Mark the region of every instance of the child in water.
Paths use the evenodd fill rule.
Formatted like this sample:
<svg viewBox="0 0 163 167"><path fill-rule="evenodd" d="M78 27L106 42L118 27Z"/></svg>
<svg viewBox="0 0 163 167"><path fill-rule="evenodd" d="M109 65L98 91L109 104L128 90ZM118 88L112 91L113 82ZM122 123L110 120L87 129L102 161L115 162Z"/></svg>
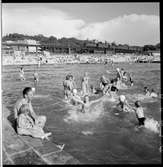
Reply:
<svg viewBox="0 0 163 167"><path fill-rule="evenodd" d="M125 112L131 112L132 110L132 108L128 103L125 96L124 95L120 95L119 99L119 103L117 105L118 108L120 108L120 111Z"/></svg>
<svg viewBox="0 0 163 167"><path fill-rule="evenodd" d="M24 70L22 66L19 71L20 80L25 80L24 74Z"/></svg>
<svg viewBox="0 0 163 167"><path fill-rule="evenodd" d="M136 110L135 108L136 116L139 122L139 126L141 127L144 126L144 122L146 119L144 115L144 112L142 107L140 101L136 101L135 104Z"/></svg>
<svg viewBox="0 0 163 167"><path fill-rule="evenodd" d="M158 95L154 90L153 88L151 91L151 92L150 96L154 98L158 97Z"/></svg>
<svg viewBox="0 0 163 167"><path fill-rule="evenodd" d="M149 87L144 87L144 92L146 96L150 96L150 92L148 88Z"/></svg>

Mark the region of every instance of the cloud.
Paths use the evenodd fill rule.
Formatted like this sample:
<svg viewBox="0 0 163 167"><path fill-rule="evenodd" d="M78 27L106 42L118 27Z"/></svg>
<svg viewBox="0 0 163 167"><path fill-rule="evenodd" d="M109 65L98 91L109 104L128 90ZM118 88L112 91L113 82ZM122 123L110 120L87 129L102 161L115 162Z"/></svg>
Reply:
<svg viewBox="0 0 163 167"><path fill-rule="evenodd" d="M60 10L47 7L37 6L39 7L21 8L7 8L6 6L2 6L2 31L3 35L10 33L20 33L24 34L33 35L42 34L46 36L50 36L52 35L58 38L65 37L75 37L81 39L95 39L103 41L113 42L114 41L118 43L124 43L133 45L137 45L154 44L160 41L160 31L159 26L160 28L159 16L151 15L139 15L135 14L127 15L120 16L103 22L87 23L84 20L76 18L72 16L67 13Z"/></svg>
<svg viewBox="0 0 163 167"><path fill-rule="evenodd" d="M133 14L131 15L126 15L118 17L108 21L103 22L93 23L88 25L84 28L81 31L79 36L82 38L96 39L104 41L106 40L111 42L115 41L118 43L124 43L136 45L152 44L160 41L160 39L159 16L149 15L141 15Z"/></svg>
<svg viewBox="0 0 163 167"><path fill-rule="evenodd" d="M46 36L50 36L53 35L59 38L64 37L68 37L77 36L79 32L81 27L85 24L83 20L77 19L75 19L66 13L59 10L48 8L40 7L36 8L32 7L34 8L22 9L21 8L15 9L5 9L3 10L2 21L3 30L2 31L4 36L7 33L20 33L27 34L31 35L42 34Z"/></svg>

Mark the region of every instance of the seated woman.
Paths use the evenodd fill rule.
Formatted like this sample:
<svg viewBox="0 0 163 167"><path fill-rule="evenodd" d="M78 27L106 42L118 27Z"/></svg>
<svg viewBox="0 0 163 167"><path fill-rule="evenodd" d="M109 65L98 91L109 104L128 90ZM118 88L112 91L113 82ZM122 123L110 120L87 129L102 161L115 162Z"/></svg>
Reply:
<svg viewBox="0 0 163 167"><path fill-rule="evenodd" d="M29 106L27 104L23 104L20 109L20 110L17 121L17 131L19 135L27 135L31 136L35 138L45 139L49 140L48 137L49 135L50 137L51 133L44 133L43 129L39 126L36 124L35 123L31 116L28 114L30 113Z"/></svg>

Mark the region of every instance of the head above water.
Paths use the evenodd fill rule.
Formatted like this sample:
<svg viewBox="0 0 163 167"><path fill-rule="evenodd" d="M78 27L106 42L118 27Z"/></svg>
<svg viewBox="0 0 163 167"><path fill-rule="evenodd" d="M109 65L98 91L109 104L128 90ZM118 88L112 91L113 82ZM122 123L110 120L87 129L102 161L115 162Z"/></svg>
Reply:
<svg viewBox="0 0 163 167"><path fill-rule="evenodd" d="M121 103L122 102L125 102L126 98L124 95L120 95L119 99Z"/></svg>
<svg viewBox="0 0 163 167"><path fill-rule="evenodd" d="M84 103L89 102L89 97L90 96L86 95L84 97Z"/></svg>
<svg viewBox="0 0 163 167"><path fill-rule="evenodd" d="M76 95L77 93L77 89L73 89L73 94Z"/></svg>
<svg viewBox="0 0 163 167"><path fill-rule="evenodd" d="M141 106L141 102L140 101L136 101L135 104L136 107L140 107Z"/></svg>
<svg viewBox="0 0 163 167"><path fill-rule="evenodd" d="M26 87L23 91L23 97L29 100L31 100L33 96L33 91L31 87Z"/></svg>

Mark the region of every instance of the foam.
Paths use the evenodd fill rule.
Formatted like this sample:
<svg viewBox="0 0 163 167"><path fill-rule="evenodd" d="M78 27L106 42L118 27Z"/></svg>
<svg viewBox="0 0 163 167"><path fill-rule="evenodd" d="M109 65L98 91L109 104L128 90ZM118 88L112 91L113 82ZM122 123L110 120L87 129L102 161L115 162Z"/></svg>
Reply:
<svg viewBox="0 0 163 167"><path fill-rule="evenodd" d="M156 133L157 133L161 132L159 130L160 126L158 122L159 121L157 121L152 118L146 118L145 122L143 123L145 123L144 127Z"/></svg>
<svg viewBox="0 0 163 167"><path fill-rule="evenodd" d="M72 107L68 112L68 117L67 115L64 119L64 121L69 123L70 122L92 122L98 119L104 111L102 103L95 103L97 104L93 104L90 106L90 110L88 112L82 113L80 109L79 110L79 106L78 108Z"/></svg>
<svg viewBox="0 0 163 167"><path fill-rule="evenodd" d="M93 135L93 132L91 131L82 131L81 133L85 135Z"/></svg>

